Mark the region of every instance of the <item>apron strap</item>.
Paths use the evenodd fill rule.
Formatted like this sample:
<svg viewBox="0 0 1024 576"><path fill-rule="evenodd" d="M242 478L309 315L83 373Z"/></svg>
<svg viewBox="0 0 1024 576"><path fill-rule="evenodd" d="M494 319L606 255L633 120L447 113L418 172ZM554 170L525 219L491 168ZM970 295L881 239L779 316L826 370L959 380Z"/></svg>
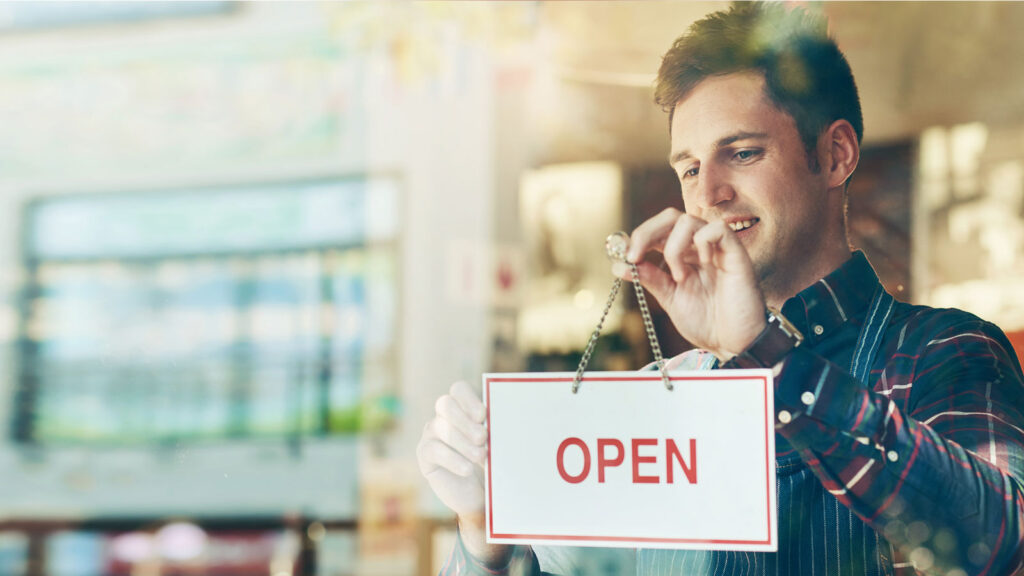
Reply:
<svg viewBox="0 0 1024 576"><path fill-rule="evenodd" d="M868 380L874 360L890 320L895 302L894 298L879 285L872 300L864 325L861 330L851 363L850 373L866 386L870 386Z"/></svg>

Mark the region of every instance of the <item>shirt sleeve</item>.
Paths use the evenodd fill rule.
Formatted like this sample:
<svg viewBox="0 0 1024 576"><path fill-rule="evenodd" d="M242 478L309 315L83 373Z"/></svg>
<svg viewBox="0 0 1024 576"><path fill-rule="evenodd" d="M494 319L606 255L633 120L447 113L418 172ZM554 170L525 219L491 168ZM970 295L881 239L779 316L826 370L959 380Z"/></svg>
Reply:
<svg viewBox="0 0 1024 576"><path fill-rule="evenodd" d="M895 551L921 574L990 575L1014 574L1022 568L1022 519L1024 515L1024 415L1024 386L1019 365L1005 336L997 327L972 317L937 331L924 320L899 338L899 346L886 362L875 391L868 390L847 371L805 348L796 348L779 367L776 382L777 430L795 447L826 489L892 544ZM915 334L931 334L915 341Z"/></svg>

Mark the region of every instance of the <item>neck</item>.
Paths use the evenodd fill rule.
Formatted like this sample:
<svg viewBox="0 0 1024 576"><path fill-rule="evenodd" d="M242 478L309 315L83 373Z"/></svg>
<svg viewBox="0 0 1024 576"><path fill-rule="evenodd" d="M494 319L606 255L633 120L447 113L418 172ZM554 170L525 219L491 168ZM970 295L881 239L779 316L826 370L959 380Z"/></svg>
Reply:
<svg viewBox="0 0 1024 576"><path fill-rule="evenodd" d="M761 280L761 287L767 305L780 310L785 302L806 288L837 269L851 257L851 252L848 244L844 243L833 243L817 252L810 260L802 263L798 270L777 270Z"/></svg>

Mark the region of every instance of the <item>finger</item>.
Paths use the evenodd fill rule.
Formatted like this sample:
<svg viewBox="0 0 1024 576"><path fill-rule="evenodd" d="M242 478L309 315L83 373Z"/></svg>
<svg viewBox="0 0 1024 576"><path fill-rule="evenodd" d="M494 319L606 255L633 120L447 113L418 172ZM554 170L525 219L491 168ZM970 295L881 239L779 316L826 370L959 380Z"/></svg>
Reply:
<svg viewBox="0 0 1024 576"><path fill-rule="evenodd" d="M433 460L429 458L427 446L437 441L433 426L433 419L424 426L424 430L416 447L416 454L417 460L421 473L425 475L435 469L436 465Z"/></svg>
<svg viewBox="0 0 1024 576"><path fill-rule="evenodd" d="M455 398L450 395L446 395L439 398L435 405L435 410L439 419L447 420L453 427L461 432L468 440L477 445L482 445L486 443L487 437L487 433L485 427L481 423L472 421Z"/></svg>
<svg viewBox="0 0 1024 576"><path fill-rule="evenodd" d="M682 282L685 275L688 263L692 263L696 254L694 247L693 239L698 230L708 224L702 220L683 214L677 221L666 241L663 253L667 264L676 283Z"/></svg>
<svg viewBox="0 0 1024 576"><path fill-rule="evenodd" d="M637 263L637 269L640 279L641 285L650 290L650 286L660 287L665 285L665 289L671 289L673 282L671 276L662 268L651 263L645 262ZM632 265L622 262L616 262L612 264L612 271L613 275L627 282L632 282L633 278Z"/></svg>
<svg viewBox="0 0 1024 576"><path fill-rule="evenodd" d="M667 271L650 263L644 262L637 265L641 285L661 304L663 308L669 308L669 302L676 287L676 283ZM630 280L632 280L632 272L630 271L628 275Z"/></svg>
<svg viewBox="0 0 1024 576"><path fill-rule="evenodd" d="M616 277L626 281L632 281L632 270L628 263L617 261L612 264L612 274Z"/></svg>
<svg viewBox="0 0 1024 576"><path fill-rule="evenodd" d="M723 221L715 221L700 229L695 235L693 240L697 248L701 263L713 266L720 269L734 271L747 265L749 257L735 233Z"/></svg>
<svg viewBox="0 0 1024 576"><path fill-rule="evenodd" d="M418 450L421 472L425 476L440 468L462 477L469 477L474 473L475 465L457 452L450 446L438 440L433 440L422 443Z"/></svg>
<svg viewBox="0 0 1024 576"><path fill-rule="evenodd" d="M457 381L450 387L450 394L458 403L466 415L474 422L483 423L486 416L486 409L480 398L478 392L467 383L463 381Z"/></svg>
<svg viewBox="0 0 1024 576"><path fill-rule="evenodd" d="M433 427L435 436L440 440L452 448L466 459L480 466L484 465L486 461L487 451L486 445L479 445L472 442L460 431L453 426L449 421L438 418L433 421Z"/></svg>
<svg viewBox="0 0 1024 576"><path fill-rule="evenodd" d="M630 237L627 259L630 262L639 262L647 252L661 249L665 241L682 212L673 208L668 208L644 222L634 230Z"/></svg>

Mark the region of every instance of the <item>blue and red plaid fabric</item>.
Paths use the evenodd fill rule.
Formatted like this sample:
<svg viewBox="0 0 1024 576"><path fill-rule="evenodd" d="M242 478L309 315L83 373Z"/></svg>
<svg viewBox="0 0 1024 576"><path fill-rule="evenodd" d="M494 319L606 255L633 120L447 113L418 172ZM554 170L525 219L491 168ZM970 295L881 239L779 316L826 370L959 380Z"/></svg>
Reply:
<svg viewBox="0 0 1024 576"><path fill-rule="evenodd" d="M786 358L776 379L779 551L771 553L659 550L636 550L635 573L646 575L906 574L999 575L1024 572L1024 379L1012 347L999 328L963 311L895 303L867 375L868 387L852 375L862 349L858 341L865 323L873 320L872 297L881 284L862 252L856 252L843 266L789 300L781 311L805 336L805 343ZM542 574L536 552L527 546L515 548L506 566L490 569L471 557L459 541L441 575ZM700 364L701 351L674 358L673 366L687 368Z"/></svg>

